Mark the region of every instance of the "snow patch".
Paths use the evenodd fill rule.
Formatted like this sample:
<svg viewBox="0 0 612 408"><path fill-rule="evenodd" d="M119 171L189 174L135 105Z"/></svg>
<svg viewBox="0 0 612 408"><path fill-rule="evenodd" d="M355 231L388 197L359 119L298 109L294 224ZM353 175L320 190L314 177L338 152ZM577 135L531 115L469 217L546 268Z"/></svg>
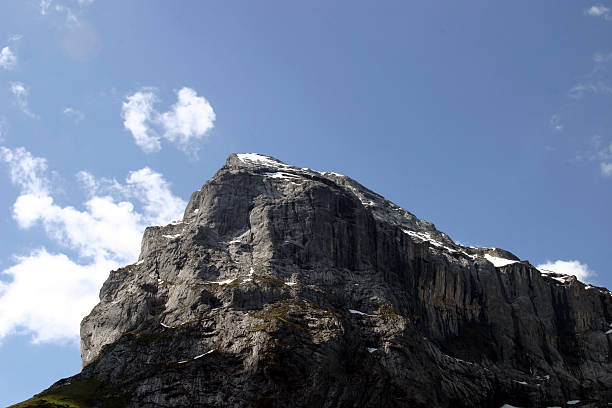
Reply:
<svg viewBox="0 0 612 408"><path fill-rule="evenodd" d="M193 212L195 214L199 213L200 209L198 208L196 209L194 209Z"/></svg>
<svg viewBox="0 0 612 408"><path fill-rule="evenodd" d="M521 381L513 380L514 382L524 385L528 385L528 383L524 381Z"/></svg>
<svg viewBox="0 0 612 408"><path fill-rule="evenodd" d="M515 263L519 262L520 261L513 260L492 256L488 254L485 254L485 258L490 262L497 268L506 266Z"/></svg>
<svg viewBox="0 0 612 408"><path fill-rule="evenodd" d="M194 357L193 360L195 360L207 355L213 353L215 349L212 349L207 352Z"/></svg>
<svg viewBox="0 0 612 408"><path fill-rule="evenodd" d="M173 235L162 235L162 237L172 240L177 238L181 236L181 234L175 234Z"/></svg>
<svg viewBox="0 0 612 408"><path fill-rule="evenodd" d="M297 282L285 282L285 285L292 286L297 284Z"/></svg>
<svg viewBox="0 0 612 408"><path fill-rule="evenodd" d="M173 327L167 325L162 322L160 322L160 324L162 327L172 329Z"/></svg>
<svg viewBox="0 0 612 408"><path fill-rule="evenodd" d="M376 315L374 314L369 314L356 310L352 309L348 309L349 313L354 314L371 317L376 317Z"/></svg>
<svg viewBox="0 0 612 408"><path fill-rule="evenodd" d="M343 175L338 173L332 172L322 172L319 174L326 175L331 175L339 177L346 177Z"/></svg>
<svg viewBox="0 0 612 408"><path fill-rule="evenodd" d="M420 239L420 240L429 242L430 244L439 248L445 249L447 251L451 253L456 253L457 250L446 246L442 243L434 239L427 233L403 229L402 231L410 236L414 238ZM463 253L469 256L466 252L460 251Z"/></svg>
<svg viewBox="0 0 612 408"><path fill-rule="evenodd" d="M567 401L567 404L570 405L575 405L581 402L579 401L581 400L570 400L572 401Z"/></svg>
<svg viewBox="0 0 612 408"><path fill-rule="evenodd" d="M606 330L605 335L609 335L612 334L612 329L611 329L607 331Z"/></svg>
<svg viewBox="0 0 612 408"><path fill-rule="evenodd" d="M272 167L283 168L287 168L292 167L282 163L274 160L265 156L259 154L253 153L246 153L244 154L237 154L237 157L244 163L248 163L246 162L252 163L259 164Z"/></svg>
<svg viewBox="0 0 612 408"><path fill-rule="evenodd" d="M544 269L540 269L539 272L540 270L541 275L546 276L555 280L561 283L567 283L567 282L571 277L572 276L560 274L555 272ZM589 288L585 287L585 289L589 289L593 287L591 285ZM553 274L558 275L562 275L560 276L551 276Z"/></svg>
<svg viewBox="0 0 612 408"><path fill-rule="evenodd" d="M143 260L139 260L139 261L134 264L136 265L140 265L144 263L144 258Z"/></svg>
<svg viewBox="0 0 612 408"><path fill-rule="evenodd" d="M235 278L230 278L225 280L219 281L209 281L208 283L214 284L223 285L229 284L235 281L237 279Z"/></svg>
<svg viewBox="0 0 612 408"><path fill-rule="evenodd" d="M377 348L372 348L368 347L367 350L369 353L372 353L378 350Z"/></svg>
<svg viewBox="0 0 612 408"><path fill-rule="evenodd" d="M264 173L264 176L271 178L278 179L296 179L300 177L298 176L293 174L282 172L276 172L272 173Z"/></svg>

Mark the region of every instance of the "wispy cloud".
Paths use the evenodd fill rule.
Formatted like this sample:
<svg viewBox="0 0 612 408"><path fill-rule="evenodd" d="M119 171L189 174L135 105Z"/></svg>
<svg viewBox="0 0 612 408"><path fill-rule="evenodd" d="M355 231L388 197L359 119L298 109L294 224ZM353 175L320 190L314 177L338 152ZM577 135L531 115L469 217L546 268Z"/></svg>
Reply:
<svg viewBox="0 0 612 408"><path fill-rule="evenodd" d="M610 20L611 18L610 12L611 10L607 7L602 4L597 4L599 5L594 5L587 9L584 13L589 16L597 17L607 19L605 20Z"/></svg>
<svg viewBox="0 0 612 408"><path fill-rule="evenodd" d="M65 4L66 2L58 1L53 8L53 0L40 0L39 7L41 15L46 15L53 11L65 16L65 21L67 26L78 26L81 22L71 7ZM90 5L95 1L93 0L76 0L72 2L77 4L81 9Z"/></svg>
<svg viewBox="0 0 612 408"><path fill-rule="evenodd" d="M578 99L582 98L586 94L598 94L607 95L612 94L612 86L602 81L595 82L582 82L575 85L569 90L569 95L573 98Z"/></svg>
<svg viewBox="0 0 612 408"><path fill-rule="evenodd" d="M62 253L51 253L44 248L36 248L26 255L16 257L14 265L2 272L10 281L0 281L0 338L19 332L32 334L34 342L78 341L80 320L97 302L99 288L111 270L137 259L142 233L148 224L165 224L181 216L186 203L171 192L169 184L162 175L146 167L130 173L124 183L106 179L98 179L87 172L80 172L77 177L85 188L88 197L81 210L71 206L62 206L56 203L47 173L47 160L36 157L23 148L11 149L0 147L0 162L6 163L12 182L22 190L13 206L13 217L21 228L26 229L41 226L52 240L77 254L76 259Z"/></svg>
<svg viewBox="0 0 612 408"><path fill-rule="evenodd" d="M550 121L550 125L554 131L559 131L559 132L563 130L563 125L561 122L561 118L558 114L554 114L551 118Z"/></svg>
<svg viewBox="0 0 612 408"><path fill-rule="evenodd" d="M608 177L612 176L612 140L604 138L599 135L595 135L590 138L588 147L584 150L578 152L576 156L576 161L583 161L598 162L601 175Z"/></svg>
<svg viewBox="0 0 612 408"><path fill-rule="evenodd" d="M41 0L39 4L41 14L44 15L48 14L48 12L51 6L52 0Z"/></svg>
<svg viewBox="0 0 612 408"><path fill-rule="evenodd" d="M4 46L0 51L0 67L5 69L10 70L14 69L17 65L17 57L14 53L9 46Z"/></svg>
<svg viewBox="0 0 612 408"><path fill-rule="evenodd" d="M16 103L20 110L25 114L33 118L37 118L37 115L31 112L28 104L29 90L23 83L19 82L10 82L10 89L15 98Z"/></svg>
<svg viewBox="0 0 612 408"><path fill-rule="evenodd" d="M127 97L122 106L122 116L124 120L124 127L131 132L135 142L142 150L148 153L161 150L161 140L165 139L177 145L181 150L192 153L197 151L194 143L204 138L213 127L216 116L211 104L203 97L197 95L196 91L186 86L177 92L177 101L168 112L159 113L153 106L159 101L155 88L145 88Z"/></svg>
<svg viewBox="0 0 612 408"><path fill-rule="evenodd" d="M0 143L4 142L5 138L6 130L6 122L4 118L0 117Z"/></svg>
<svg viewBox="0 0 612 408"><path fill-rule="evenodd" d="M545 271L550 271L562 274L576 276L580 281L587 282L595 276L595 273L590 269L588 265L575 260L566 261L562 260L557 260L553 262L549 261L543 264L537 265L537 269Z"/></svg>
<svg viewBox="0 0 612 408"><path fill-rule="evenodd" d="M65 20L66 26L71 27L79 26L80 24L80 20L72 10L71 8L63 5L59 4L55 6L55 10L61 14L65 14Z"/></svg>
<svg viewBox="0 0 612 408"><path fill-rule="evenodd" d="M28 151L24 148L9 149L0 145L0 162L4 162L8 165L10 178L12 183L20 187L22 193L36 195L47 195L49 192L49 180L44 175L47 170L47 161L43 158L35 157Z"/></svg>
<svg viewBox="0 0 612 408"><path fill-rule="evenodd" d="M595 52L593 55L593 61L596 63L604 63L612 61L612 51L611 53L607 53Z"/></svg>
<svg viewBox="0 0 612 408"><path fill-rule="evenodd" d="M67 118L73 120L77 125L80 121L84 120L85 116L82 112L77 109L70 107L65 107L62 111L62 115Z"/></svg>

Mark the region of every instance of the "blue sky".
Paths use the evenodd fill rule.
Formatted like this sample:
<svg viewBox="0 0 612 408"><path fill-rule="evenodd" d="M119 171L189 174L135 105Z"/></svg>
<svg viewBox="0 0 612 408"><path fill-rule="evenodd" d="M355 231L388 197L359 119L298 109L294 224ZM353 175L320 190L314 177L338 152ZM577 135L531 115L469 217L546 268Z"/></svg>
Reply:
<svg viewBox="0 0 612 408"><path fill-rule="evenodd" d="M581 1L450 2L282 1L249 2L157 1L71 0L28 0L0 2L0 353L0 406L19 401L80 370L78 323L96 301L97 291L110 269L136 261L143 227L179 217L190 194L212 176L231 152L260 152L296 165L346 174L435 225L462 244L502 247L533 263L577 275L594 284L612 287L612 41L612 3Z"/></svg>

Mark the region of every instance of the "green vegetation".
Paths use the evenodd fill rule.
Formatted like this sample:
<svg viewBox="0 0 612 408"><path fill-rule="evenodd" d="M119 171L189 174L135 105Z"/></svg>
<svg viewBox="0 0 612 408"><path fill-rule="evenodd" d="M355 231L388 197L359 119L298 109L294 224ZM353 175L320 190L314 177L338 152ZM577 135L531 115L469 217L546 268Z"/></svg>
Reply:
<svg viewBox="0 0 612 408"><path fill-rule="evenodd" d="M270 276L264 275L256 275L255 278L258 282L259 281L263 283L266 283L278 286L280 286L284 285L284 281L281 280Z"/></svg>
<svg viewBox="0 0 612 408"><path fill-rule="evenodd" d="M291 299L286 299L274 303L265 309L248 312L253 316L264 320L264 323L251 330L252 332L265 330L270 326L272 321L278 321L304 332L308 332L308 328L295 321L296 316L291 313L300 314L308 313L320 317L325 316L330 317L334 317L333 313L329 311L321 309L306 301L299 301Z"/></svg>
<svg viewBox="0 0 612 408"><path fill-rule="evenodd" d="M253 329L249 330L252 332L264 331L265 329L269 327L271 323L268 321L259 325Z"/></svg>
<svg viewBox="0 0 612 408"><path fill-rule="evenodd" d="M298 323L291 321L289 316L288 316L292 309L304 309L306 305L294 300L282 300L271 305L269 308L257 311L250 312L253 316L264 320L268 325L261 329L262 330L269 326L271 321L276 320L296 328L301 331L308 331L305 327Z"/></svg>
<svg viewBox="0 0 612 408"><path fill-rule="evenodd" d="M379 307L377 313L379 316L386 317L397 317L398 315L395 310L391 302L387 301Z"/></svg>
<svg viewBox="0 0 612 408"><path fill-rule="evenodd" d="M39 394L28 400L12 406L8 408L86 408L90 407L94 404L106 408L117 408L127 406L128 400L127 395L121 392L98 381L90 379L83 379L79 377L74 377L71 383L47 390Z"/></svg>

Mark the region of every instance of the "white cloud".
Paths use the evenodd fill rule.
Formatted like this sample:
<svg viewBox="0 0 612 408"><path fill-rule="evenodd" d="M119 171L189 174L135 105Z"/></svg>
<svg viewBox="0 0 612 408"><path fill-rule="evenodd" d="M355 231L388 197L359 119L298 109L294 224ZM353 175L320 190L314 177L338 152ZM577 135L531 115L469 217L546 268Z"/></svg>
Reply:
<svg viewBox="0 0 612 408"><path fill-rule="evenodd" d="M135 142L141 149L147 153L161 150L160 138L150 126L154 112L153 104L158 100L153 89L145 89L127 97L127 101L123 102L122 107L122 117L124 120L124 127L132 133Z"/></svg>
<svg viewBox="0 0 612 408"><path fill-rule="evenodd" d="M34 157L24 148L12 149L0 147L0 160L8 164L11 181L22 189L13 206L13 216L19 226L25 229L41 225L51 239L77 254L75 260L62 253L51 254L43 248L35 250L28 255L16 258L16 264L2 272L13 280L0 284L0 338L13 333L23 331L32 333L35 341L57 341L78 339L79 322L97 301L97 291L111 269L135 261L139 253L141 237L145 227L153 223L164 224L181 217L186 203L171 192L169 184L162 175L146 167L130 173L123 184L110 179L97 179L86 171L79 172L77 176L89 195L81 210L55 203L46 174L46 159Z"/></svg>
<svg viewBox="0 0 612 408"><path fill-rule="evenodd" d="M83 257L101 257L129 261L133 261L137 258L139 250L139 243L144 226L142 222L142 216L134 210L134 204L125 201L116 202L110 197L94 197L84 203L85 210L81 211L70 206L62 207L54 203L53 197L47 196L39 196L31 194L23 194L18 197L13 207L13 216L21 228L30 228L37 224L41 224L49 236L57 242L68 248L75 250Z"/></svg>
<svg viewBox="0 0 612 408"><path fill-rule="evenodd" d="M591 16L604 18L604 19L608 20L611 18L610 15L610 9L601 4L597 5L595 5L585 10L585 14Z"/></svg>
<svg viewBox="0 0 612 408"><path fill-rule="evenodd" d="M14 53L9 46L4 46L0 51L0 67L5 69L10 70L14 69L17 65L17 57Z"/></svg>
<svg viewBox="0 0 612 408"><path fill-rule="evenodd" d="M52 2L52 0L41 0L40 3L40 12L42 15L46 15L47 14Z"/></svg>
<svg viewBox="0 0 612 408"><path fill-rule="evenodd" d="M115 262L103 259L84 264L76 263L63 254L52 254L43 249L37 249L27 256L17 257L15 265L3 271L2 275L11 280L7 283L0 283L0 338L16 333L31 334L34 342L56 342L77 341L79 337L79 326L82 319L98 301L98 290L108 275L109 271L120 266Z"/></svg>
<svg viewBox="0 0 612 408"><path fill-rule="evenodd" d="M34 157L26 148L20 147L12 150L0 145L0 161L8 164L10 174L11 182L21 188L22 193L36 195L47 195L49 191L49 182L45 175L47 168L47 161L43 158Z"/></svg>
<svg viewBox="0 0 612 408"><path fill-rule="evenodd" d="M15 98L18 106L23 113L35 119L37 116L29 110L28 102L29 90L23 83L19 82L11 82L11 91Z"/></svg>
<svg viewBox="0 0 612 408"><path fill-rule="evenodd" d="M603 162L600 163L601 168L601 172L603 176L612 177L612 162L607 162L609 163Z"/></svg>
<svg viewBox="0 0 612 408"><path fill-rule="evenodd" d="M561 260L557 260L553 262L548 261L543 264L537 265L537 269L546 271L550 271L562 274L569 275L573 275L577 277L580 281L586 282L595 275L593 271L590 270L587 264L584 264L576 260L566 261Z"/></svg>
<svg viewBox="0 0 612 408"><path fill-rule="evenodd" d="M198 140L204 136L207 131L213 128L216 117L214 110L207 100L203 97L198 97L196 92L190 88L184 87L178 91L178 98L177 103L172 106L172 110L160 115L160 121L166 130L164 137L170 141L175 142L183 149L193 140Z"/></svg>
<svg viewBox="0 0 612 408"><path fill-rule="evenodd" d="M181 218L186 206L186 202L180 198L172 195L169 184L160 173L156 173L146 166L145 168L130 173L126 180L127 188L129 196L140 201L143 205L143 215L146 222L156 224L161 224Z"/></svg>
<svg viewBox="0 0 612 408"><path fill-rule="evenodd" d="M206 136L207 132L213 128L216 115L210 103L203 96L198 96L195 90L184 86L177 94L177 101L168 112L160 113L153 106L158 100L155 90L151 88L145 88L128 96L122 106L122 116L124 120L124 127L131 132L137 145L147 153L161 150L161 138L174 143L183 151L192 153L197 151L193 144Z"/></svg>
<svg viewBox="0 0 612 408"><path fill-rule="evenodd" d="M67 107L62 110L62 115L72 120L77 124L85 118L85 116L82 112L77 109L71 107Z"/></svg>

